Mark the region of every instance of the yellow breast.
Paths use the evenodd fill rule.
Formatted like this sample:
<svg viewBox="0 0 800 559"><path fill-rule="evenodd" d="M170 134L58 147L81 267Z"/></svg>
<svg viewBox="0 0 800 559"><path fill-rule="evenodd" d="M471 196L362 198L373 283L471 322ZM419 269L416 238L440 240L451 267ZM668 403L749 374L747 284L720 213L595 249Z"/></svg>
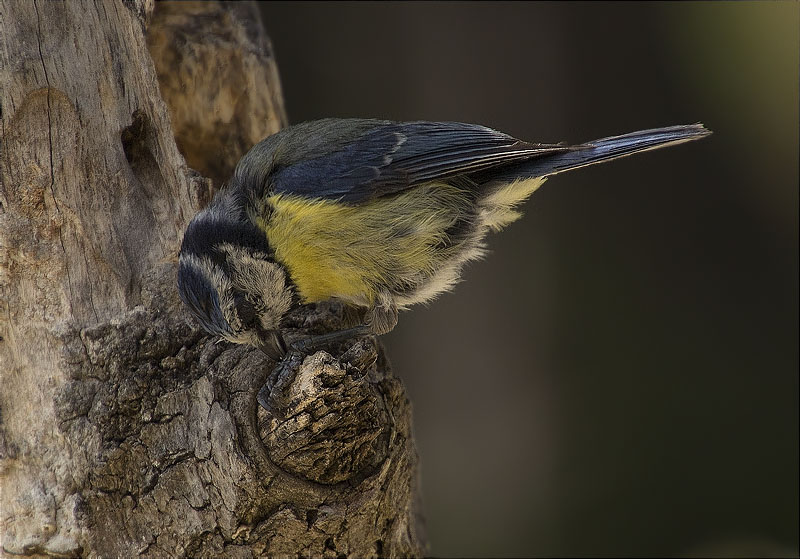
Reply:
<svg viewBox="0 0 800 559"><path fill-rule="evenodd" d="M438 249L448 229L455 221L465 202L465 193L457 188L442 184L419 187L395 196L380 198L353 206L329 200L307 199L285 195L273 195L267 200L273 209L268 220L259 223L265 232L278 260L286 267L304 302L315 302L336 297L359 305L371 305L381 290L415 281L434 272L437 261L443 256Z"/></svg>

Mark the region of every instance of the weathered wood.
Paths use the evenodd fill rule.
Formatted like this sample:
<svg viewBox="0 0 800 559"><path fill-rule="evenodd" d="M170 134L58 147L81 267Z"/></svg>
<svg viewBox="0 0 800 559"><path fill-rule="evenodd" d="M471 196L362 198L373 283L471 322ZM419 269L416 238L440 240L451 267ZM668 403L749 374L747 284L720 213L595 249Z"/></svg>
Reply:
<svg viewBox="0 0 800 559"><path fill-rule="evenodd" d="M287 124L278 71L271 45L264 32L258 10L249 3L236 3L224 6L210 2L167 2L158 5L148 26L147 41L156 69L161 95L168 107L176 142L188 165L219 186L228 180L237 161L251 146Z"/></svg>
<svg viewBox="0 0 800 559"><path fill-rule="evenodd" d="M101 557L371 556L421 555L425 550L415 503L416 467L409 405L400 382L392 376L380 347L367 340L276 368L258 351L216 342L203 334L182 309L175 290L176 257L184 227L211 194L211 181L188 168L173 139L170 115L180 144L194 164L219 181L251 142L285 122L271 51L259 25L248 19L249 6L160 5L152 18L154 65L144 36L152 2L35 2L3 0L0 10L1 69L0 230L0 535L4 554ZM306 308L293 318L299 329L328 327L342 320L337 307ZM267 410L257 406L255 396L267 379L273 388ZM210 68L226 68L231 71L213 77ZM166 102L159 96L158 74Z"/></svg>

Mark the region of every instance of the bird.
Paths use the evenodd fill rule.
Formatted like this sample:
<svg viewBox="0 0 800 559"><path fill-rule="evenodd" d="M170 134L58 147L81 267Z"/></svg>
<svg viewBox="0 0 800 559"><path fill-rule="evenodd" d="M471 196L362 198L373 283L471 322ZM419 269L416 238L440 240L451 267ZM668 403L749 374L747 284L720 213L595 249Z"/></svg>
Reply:
<svg viewBox="0 0 800 559"><path fill-rule="evenodd" d="M701 124L680 125L644 130L578 144L526 142L483 125L454 122L397 122L385 120L328 118L289 126L256 144L239 161L228 184L188 223L179 254L177 285L180 298L205 331L233 343L252 345L278 361L288 350L280 330L287 313L301 305L334 300L361 311L362 321L358 326L325 334L305 343L297 342L295 349L391 331L397 323L399 311L430 300L454 287L465 264L485 256L487 233L499 230L521 217L518 207L552 175L638 153L699 139L712 133Z"/></svg>

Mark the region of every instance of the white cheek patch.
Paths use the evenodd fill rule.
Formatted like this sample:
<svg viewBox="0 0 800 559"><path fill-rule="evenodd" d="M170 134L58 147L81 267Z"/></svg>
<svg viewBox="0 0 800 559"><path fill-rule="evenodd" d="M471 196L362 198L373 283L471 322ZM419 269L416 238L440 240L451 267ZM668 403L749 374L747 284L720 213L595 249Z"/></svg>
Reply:
<svg viewBox="0 0 800 559"><path fill-rule="evenodd" d="M274 262L266 259L266 255L250 253L246 250L228 243L224 243L219 247L226 255L232 274L231 280L237 289L246 294L252 294L257 313L263 328L267 330L273 330L278 328L280 321L292 305L292 291L287 287L285 273L281 266Z"/></svg>

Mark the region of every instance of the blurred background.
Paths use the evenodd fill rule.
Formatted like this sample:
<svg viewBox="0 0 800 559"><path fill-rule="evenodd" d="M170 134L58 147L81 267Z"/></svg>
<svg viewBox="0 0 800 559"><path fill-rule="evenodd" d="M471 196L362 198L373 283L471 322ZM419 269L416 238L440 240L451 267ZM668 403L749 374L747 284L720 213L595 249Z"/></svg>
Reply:
<svg viewBox="0 0 800 559"><path fill-rule="evenodd" d="M431 305L405 313L385 341L396 374L403 379L414 406L428 532L434 556L798 556L798 88L800 3L272 3L262 4L263 18L276 52L291 122L330 116L464 121L484 124L530 141L577 142L662 125L703 122L715 133L708 139L554 177L524 206L525 218L489 238L490 256L466 268L463 283Z"/></svg>

